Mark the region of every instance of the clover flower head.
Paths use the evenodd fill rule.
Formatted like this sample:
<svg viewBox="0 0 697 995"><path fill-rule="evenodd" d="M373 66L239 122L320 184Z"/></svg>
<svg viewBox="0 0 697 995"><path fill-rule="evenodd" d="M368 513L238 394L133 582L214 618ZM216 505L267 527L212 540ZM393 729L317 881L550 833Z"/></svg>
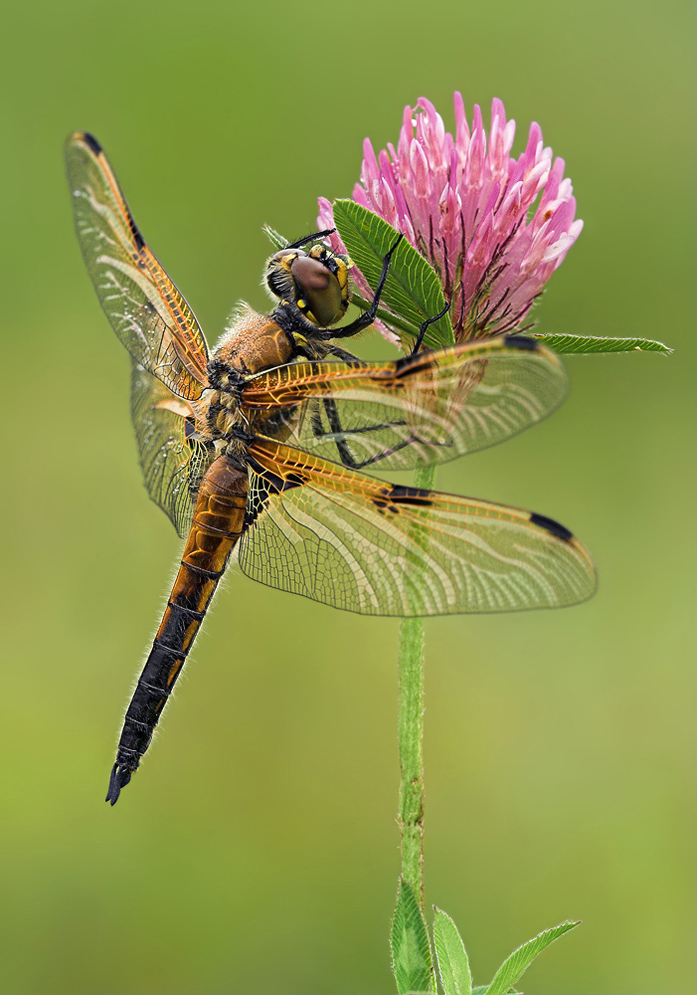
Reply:
<svg viewBox="0 0 697 995"><path fill-rule="evenodd" d="M451 308L450 315L457 341L516 330L579 234L584 222L575 219L576 204L570 180L564 177L564 159L553 158L551 149L543 144L541 127L532 122L525 151L516 159L511 156L516 122L507 121L502 101L493 99L489 136L485 132L480 109L476 104L470 130L460 92L454 95L456 134L447 133L442 119L431 102L420 97L415 108L406 107L397 148L390 144L376 156L370 140L366 138L360 178L354 189L353 200L372 211L399 230L436 270ZM319 226L326 229L335 226L330 201L319 197ZM356 283L365 296L372 294L363 276L354 270ZM337 251L346 251L337 233L330 238Z"/></svg>

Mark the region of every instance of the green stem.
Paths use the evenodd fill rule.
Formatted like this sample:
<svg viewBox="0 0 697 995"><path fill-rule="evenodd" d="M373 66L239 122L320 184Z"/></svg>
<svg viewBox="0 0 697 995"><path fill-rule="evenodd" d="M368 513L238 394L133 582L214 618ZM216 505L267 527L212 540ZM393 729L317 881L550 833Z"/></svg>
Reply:
<svg viewBox="0 0 697 995"><path fill-rule="evenodd" d="M399 680L398 707L398 745L401 775L398 820L401 836L401 876L409 883L423 910L425 906L424 901L423 869L424 797L423 747L424 719L424 624L422 618L406 618L401 621L398 658ZM415 484L420 487L432 488L435 478L435 467L416 469Z"/></svg>

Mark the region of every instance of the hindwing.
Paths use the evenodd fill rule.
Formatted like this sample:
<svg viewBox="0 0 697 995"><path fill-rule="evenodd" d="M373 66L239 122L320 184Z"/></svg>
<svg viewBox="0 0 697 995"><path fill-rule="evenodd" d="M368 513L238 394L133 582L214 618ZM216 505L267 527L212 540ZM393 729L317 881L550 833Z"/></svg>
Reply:
<svg viewBox="0 0 697 995"><path fill-rule="evenodd" d="M559 607L583 601L593 593L597 581L590 555L567 529L544 516L488 502L383 482L275 443L254 441L249 448L250 481L246 525L240 544L239 561L243 573L265 584L345 610L374 615L419 616Z"/></svg>

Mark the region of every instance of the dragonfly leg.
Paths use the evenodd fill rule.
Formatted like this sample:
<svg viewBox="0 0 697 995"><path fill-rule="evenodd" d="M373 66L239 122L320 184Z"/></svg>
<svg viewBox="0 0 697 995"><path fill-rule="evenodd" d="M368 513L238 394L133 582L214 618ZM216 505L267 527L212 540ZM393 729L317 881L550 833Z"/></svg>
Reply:
<svg viewBox="0 0 697 995"><path fill-rule="evenodd" d="M333 228L314 233L303 237L291 243L281 250L298 248L310 242L318 241L331 234L335 233L337 228Z"/></svg>
<svg viewBox="0 0 697 995"><path fill-rule="evenodd" d="M331 437L337 448L342 464L349 468L358 470L384 459L418 440L416 436L412 435L391 447L384 447L378 452L363 460L356 459L351 452L348 445L347 434L343 428L335 402L332 398L324 398L322 401L331 430ZM378 424L362 427L348 434L355 435L405 425L407 422L400 421L387 424ZM313 434L318 438L327 435L322 426L320 414L315 410L312 419Z"/></svg>
<svg viewBox="0 0 697 995"><path fill-rule="evenodd" d="M401 233L383 258L382 271L370 307L352 322L344 327L317 329L318 337L325 339L334 338L341 338L354 335L372 324L375 319L380 300L388 274L392 257L403 237Z"/></svg>
<svg viewBox="0 0 697 995"><path fill-rule="evenodd" d="M331 343L327 347L326 355L335 357L345 362L355 365L364 365L364 361L358 357L344 349Z"/></svg>
<svg viewBox="0 0 697 995"><path fill-rule="evenodd" d="M429 325L439 320L447 314L451 306L451 302L449 301L440 313L426 320L421 326L418 336L412 349L410 355L413 356L417 354L422 345L426 331Z"/></svg>

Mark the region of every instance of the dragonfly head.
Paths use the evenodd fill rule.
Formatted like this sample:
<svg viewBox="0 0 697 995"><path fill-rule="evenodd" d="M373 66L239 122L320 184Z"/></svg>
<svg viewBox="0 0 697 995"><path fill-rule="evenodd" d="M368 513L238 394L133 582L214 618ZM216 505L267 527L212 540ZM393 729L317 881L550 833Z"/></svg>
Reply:
<svg viewBox="0 0 697 995"><path fill-rule="evenodd" d="M335 253L321 242L307 251L293 245L276 253L268 261L265 279L269 290L285 304L296 308L312 323L322 327L331 326L340 320L347 311L349 303L349 270L352 264L348 256Z"/></svg>

